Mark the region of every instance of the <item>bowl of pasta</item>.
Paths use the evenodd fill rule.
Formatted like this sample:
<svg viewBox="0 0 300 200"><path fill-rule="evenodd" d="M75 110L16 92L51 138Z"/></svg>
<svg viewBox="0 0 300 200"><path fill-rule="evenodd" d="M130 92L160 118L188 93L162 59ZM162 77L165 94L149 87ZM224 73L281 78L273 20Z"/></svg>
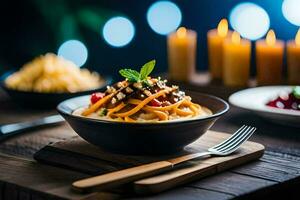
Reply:
<svg viewBox="0 0 300 200"><path fill-rule="evenodd" d="M106 91L102 93L99 92L66 100L59 104L57 108L59 112L66 120L75 131L80 136L85 140L108 151L130 154L153 154L172 153L180 151L187 145L196 140L210 128L219 117L228 111L229 105L223 100L217 97L200 93L180 90L178 86L168 86L167 81L160 78L153 78L149 76L155 65L155 61L150 61L141 68L140 72L130 69L126 69L120 70L120 74L126 78L126 79L107 87Z"/></svg>
<svg viewBox="0 0 300 200"><path fill-rule="evenodd" d="M51 53L38 57L26 64L18 71L9 71L3 74L0 78L0 85L12 99L27 106L36 107L52 108L62 101L70 98L104 90L106 85L110 85L112 81L110 77L101 77L98 73L89 71L89 70L80 68L70 61Z"/></svg>

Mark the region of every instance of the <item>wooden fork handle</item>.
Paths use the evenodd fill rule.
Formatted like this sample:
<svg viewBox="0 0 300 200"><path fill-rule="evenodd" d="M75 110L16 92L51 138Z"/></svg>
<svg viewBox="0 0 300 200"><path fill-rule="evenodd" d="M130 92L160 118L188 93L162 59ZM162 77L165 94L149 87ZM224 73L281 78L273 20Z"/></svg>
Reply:
<svg viewBox="0 0 300 200"><path fill-rule="evenodd" d="M119 186L123 184L132 182L139 179L144 178L164 172L173 168L173 164L171 162L165 161L158 161L160 162L156 162L126 169L97 176L80 180L77 181L72 184L72 187L76 190L83 192L88 192L100 190L114 187Z"/></svg>

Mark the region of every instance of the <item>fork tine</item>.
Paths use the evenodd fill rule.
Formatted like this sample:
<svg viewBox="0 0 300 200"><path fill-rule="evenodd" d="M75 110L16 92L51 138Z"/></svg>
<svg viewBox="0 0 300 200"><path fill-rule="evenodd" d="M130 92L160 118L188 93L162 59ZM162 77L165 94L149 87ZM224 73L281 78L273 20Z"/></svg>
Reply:
<svg viewBox="0 0 300 200"><path fill-rule="evenodd" d="M223 149L235 142L240 140L240 139L244 137L244 135L253 127L249 126L247 126L242 130L241 130L237 136L233 138L230 142L228 142L225 144L214 149L218 150Z"/></svg>
<svg viewBox="0 0 300 200"><path fill-rule="evenodd" d="M243 141L244 141L244 139L248 137L248 136L252 134L252 132L256 130L256 128L254 127L249 127L248 129L243 132L240 136L240 137L233 141L229 144L225 146L222 148L218 148L218 151L227 151L225 150L230 149Z"/></svg>
<svg viewBox="0 0 300 200"><path fill-rule="evenodd" d="M247 131L244 133L242 138L233 142L232 144L228 145L227 146L223 148L218 150L219 151L221 151L223 153L229 153L234 151L241 146L244 142L248 140L256 130L256 129L257 128L253 127L248 131Z"/></svg>
<svg viewBox="0 0 300 200"><path fill-rule="evenodd" d="M243 131L249 126L244 125L241 127L234 133L228 138L224 141L223 142L212 147L212 149L216 149L220 147L224 147L223 146L228 144L229 143L239 136L242 132Z"/></svg>
<svg viewBox="0 0 300 200"><path fill-rule="evenodd" d="M247 135L248 136L246 136L240 141L234 145L227 149L225 150L228 152L232 152L239 148L239 147L251 137L256 130L255 126Z"/></svg>

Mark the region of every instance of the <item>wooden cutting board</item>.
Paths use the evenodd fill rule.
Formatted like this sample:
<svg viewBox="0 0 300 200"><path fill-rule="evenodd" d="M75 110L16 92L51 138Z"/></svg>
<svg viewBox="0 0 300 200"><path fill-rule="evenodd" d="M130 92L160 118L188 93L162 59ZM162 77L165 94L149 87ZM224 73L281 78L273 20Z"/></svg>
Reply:
<svg viewBox="0 0 300 200"><path fill-rule="evenodd" d="M108 152L88 143L79 137L77 136L67 140L63 140L46 146L36 153L34 157L36 160L44 163L78 171L92 175L101 174L147 163L172 158L178 156L196 152L203 151L227 138L229 134L219 132L209 131L191 145L190 145L185 148L185 150L174 155L148 156L140 156L116 154ZM235 153L226 157L213 157L195 161L191 161L184 164L175 169L174 171L137 181L133 184L134 192L142 194L155 193L198 179L205 177L245 163L257 159L263 155L264 150L264 146L260 144L248 141Z"/></svg>

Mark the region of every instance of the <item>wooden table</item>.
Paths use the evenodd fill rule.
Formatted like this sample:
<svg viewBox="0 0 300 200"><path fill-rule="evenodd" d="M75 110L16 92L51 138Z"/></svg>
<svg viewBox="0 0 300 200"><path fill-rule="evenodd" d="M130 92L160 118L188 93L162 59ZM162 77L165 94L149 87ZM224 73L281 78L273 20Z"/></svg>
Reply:
<svg viewBox="0 0 300 200"><path fill-rule="evenodd" d="M130 195L104 192L83 195L75 193L70 190L70 183L74 180L88 176L78 172L65 170L60 168L49 166L35 162L31 157L36 151L50 142L54 142L62 139L71 137L75 134L70 127L66 124L28 132L25 134L12 138L0 143L0 199L33 199L116 199L120 198L135 199L143 198L148 199L193 199L197 200L222 199L255 199L259 198L286 199L300 199L300 193L299 189L300 183L300 130L296 128L281 126L265 121L254 114L247 111L232 107L230 111L215 124L212 129L217 131L232 132L243 124L249 124L259 128L252 140L266 145L266 153L260 160L233 169L168 191L154 196L138 197ZM44 111L28 109L15 105L0 90L0 124L10 123L33 119L50 114L55 113L55 111ZM197 84L189 84L185 86L190 89L213 94L227 99L229 95L235 89L226 89L214 86L208 86L204 87Z"/></svg>

